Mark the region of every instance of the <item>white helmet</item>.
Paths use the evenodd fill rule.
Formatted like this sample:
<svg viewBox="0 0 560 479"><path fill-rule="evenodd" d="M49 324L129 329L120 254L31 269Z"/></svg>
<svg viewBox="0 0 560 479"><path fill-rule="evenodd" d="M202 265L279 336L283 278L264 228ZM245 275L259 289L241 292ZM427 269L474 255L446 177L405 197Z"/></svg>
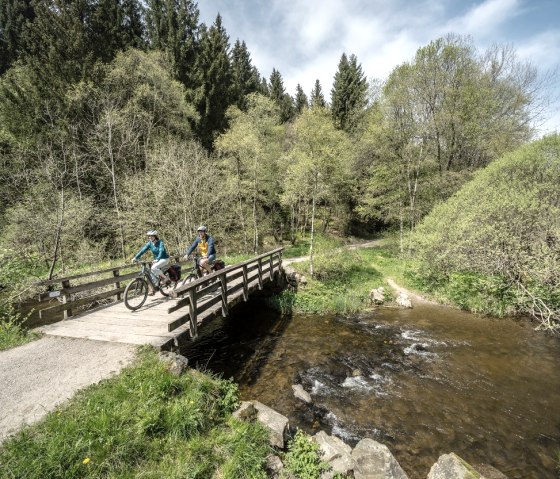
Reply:
<svg viewBox="0 0 560 479"><path fill-rule="evenodd" d="M155 230L150 230L148 231L147 231L146 235L149 236L158 236L158 232Z"/></svg>
<svg viewBox="0 0 560 479"><path fill-rule="evenodd" d="M206 232L207 230L206 226L204 225L202 225L198 227L197 231L201 231Z"/></svg>

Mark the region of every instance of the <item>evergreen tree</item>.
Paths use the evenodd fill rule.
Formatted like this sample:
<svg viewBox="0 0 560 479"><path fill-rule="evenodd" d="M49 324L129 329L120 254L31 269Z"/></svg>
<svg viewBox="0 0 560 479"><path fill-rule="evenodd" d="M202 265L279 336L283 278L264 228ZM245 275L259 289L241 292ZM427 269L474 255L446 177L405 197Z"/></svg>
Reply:
<svg viewBox="0 0 560 479"><path fill-rule="evenodd" d="M300 84L298 84L296 88L295 107L296 110L299 115L302 112L304 108L308 108L309 106L308 100L306 95L303 90Z"/></svg>
<svg viewBox="0 0 560 479"><path fill-rule="evenodd" d="M245 111L246 107L245 96L258 91L260 86L260 76L257 70L251 63L250 54L244 41L237 40L232 51L233 96L234 103L241 109Z"/></svg>
<svg viewBox="0 0 560 479"><path fill-rule="evenodd" d="M323 108L327 106L322 90L319 80L317 79L316 81L310 97L310 105L312 108L317 107Z"/></svg>
<svg viewBox="0 0 560 479"><path fill-rule="evenodd" d="M295 113L293 101L290 95L285 92L285 90L282 77L279 71L273 68L270 78L270 85L269 96L277 105L280 109L282 122L286 122L292 119Z"/></svg>
<svg viewBox="0 0 560 479"><path fill-rule="evenodd" d="M31 0L3 0L0 4L0 76L13 64L13 62L17 59L21 49L22 40L22 36L26 22L32 21L35 15Z"/></svg>
<svg viewBox="0 0 560 479"><path fill-rule="evenodd" d="M146 14L146 26L149 45L152 49L165 51L171 59L176 76L189 90L198 86L194 67L198 52L201 33L199 23L199 12L197 4L192 0L148 0L148 6Z"/></svg>
<svg viewBox="0 0 560 479"><path fill-rule="evenodd" d="M337 73L335 74L333 87L331 91L331 97L332 103L331 107L334 124L336 128L349 132L355 129L361 118L367 105L367 82L355 55L351 55L349 60L344 52L340 60Z"/></svg>
<svg viewBox="0 0 560 479"><path fill-rule="evenodd" d="M206 148L211 149L215 135L225 131L227 126L226 111L228 107L232 102L232 89L233 85L231 65L229 53L229 39L223 26L221 16L218 15L213 25L202 33L200 53L197 58L196 66L197 82L200 86L196 90L194 100L201 118L196 129L198 135L202 143Z"/></svg>
<svg viewBox="0 0 560 479"><path fill-rule="evenodd" d="M91 44L94 51L94 57L101 60L105 63L112 61L118 51L122 51L130 47L139 48L144 48L144 25L142 19L142 8L138 0L101 0L96 4L92 13L91 24Z"/></svg>

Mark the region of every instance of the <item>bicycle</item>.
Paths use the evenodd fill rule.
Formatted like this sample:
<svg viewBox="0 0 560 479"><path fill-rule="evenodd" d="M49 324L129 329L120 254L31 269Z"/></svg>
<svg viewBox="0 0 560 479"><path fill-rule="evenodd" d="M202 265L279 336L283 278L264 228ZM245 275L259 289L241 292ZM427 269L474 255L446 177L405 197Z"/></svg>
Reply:
<svg viewBox="0 0 560 479"><path fill-rule="evenodd" d="M187 256L184 258L188 260L192 258L193 264L190 270L186 271L185 278L180 282L181 286L196 280L203 277L203 273L202 269L199 264L199 261L202 257L198 255L191 256L193 257ZM220 260L215 260L212 266L212 272L219 270L225 267L224 261Z"/></svg>
<svg viewBox="0 0 560 479"><path fill-rule="evenodd" d="M124 304L128 309L133 311L139 309L145 302L147 298L150 284L154 291L159 291L164 297L168 297L178 284L178 281L173 281L169 275L169 271L171 264L166 265L163 272L166 277L166 281L160 280L155 280L151 271L151 261L134 262L141 263L142 267L138 277L131 281L126 287L124 293Z"/></svg>

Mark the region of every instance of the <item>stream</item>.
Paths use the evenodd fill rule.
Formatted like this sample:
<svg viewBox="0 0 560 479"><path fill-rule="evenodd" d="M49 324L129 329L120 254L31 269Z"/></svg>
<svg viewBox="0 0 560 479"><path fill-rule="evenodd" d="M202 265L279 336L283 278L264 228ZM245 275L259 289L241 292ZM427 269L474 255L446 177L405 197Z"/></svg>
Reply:
<svg viewBox="0 0 560 479"><path fill-rule="evenodd" d="M419 305L411 310L384 308L348 317L329 315L296 315L284 318L257 299L235 308L231 317L215 320L202 328L200 338L182 351L193 365L237 381L242 400L256 399L288 417L291 425L312 434L322 429L354 446L361 438L369 437L387 445L411 479L424 478L440 455L453 451L472 464L490 464L512 479L557 479L557 463L560 452L560 338L534 331L530 322L510 319L491 319L436 305ZM294 397L291 385L299 382L314 400L310 407Z"/></svg>

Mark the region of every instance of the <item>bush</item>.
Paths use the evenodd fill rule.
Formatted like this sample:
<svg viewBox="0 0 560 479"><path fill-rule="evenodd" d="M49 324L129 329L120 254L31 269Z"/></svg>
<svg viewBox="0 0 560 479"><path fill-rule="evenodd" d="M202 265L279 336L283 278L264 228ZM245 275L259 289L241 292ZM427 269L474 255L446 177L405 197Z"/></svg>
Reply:
<svg viewBox="0 0 560 479"><path fill-rule="evenodd" d="M288 451L284 458L284 464L287 471L295 476L299 479L319 479L322 473L329 470L330 466L321 460L321 453L319 445L311 440L307 435L299 429L292 440L288 445Z"/></svg>

